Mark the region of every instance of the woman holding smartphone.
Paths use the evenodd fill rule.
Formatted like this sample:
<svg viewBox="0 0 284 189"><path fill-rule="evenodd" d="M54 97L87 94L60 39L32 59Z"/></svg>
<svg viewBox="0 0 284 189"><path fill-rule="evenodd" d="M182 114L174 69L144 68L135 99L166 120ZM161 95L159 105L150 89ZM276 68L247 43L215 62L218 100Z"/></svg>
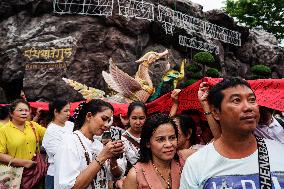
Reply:
<svg viewBox="0 0 284 189"><path fill-rule="evenodd" d="M100 100L92 100L88 102L81 104L78 110L78 114L75 120L75 127L77 130L71 134L65 135L61 145L60 145L55 156L55 165L54 188L59 189L80 189L84 188L91 189L107 189L109 180L111 180L110 175L117 177L123 174L123 171L118 163L117 158L124 151L124 147L122 141L110 141L104 146L101 142L93 137L102 135L104 131L108 129L113 115L113 106L107 102Z"/></svg>

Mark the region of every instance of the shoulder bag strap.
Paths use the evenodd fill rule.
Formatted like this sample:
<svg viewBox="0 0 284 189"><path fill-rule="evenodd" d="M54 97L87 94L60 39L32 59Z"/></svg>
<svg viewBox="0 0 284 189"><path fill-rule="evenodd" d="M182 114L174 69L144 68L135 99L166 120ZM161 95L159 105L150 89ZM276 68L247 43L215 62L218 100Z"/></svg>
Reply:
<svg viewBox="0 0 284 189"><path fill-rule="evenodd" d="M275 118L282 127L284 128L284 121L282 119L278 118L275 117Z"/></svg>
<svg viewBox="0 0 284 189"><path fill-rule="evenodd" d="M36 139L36 144L37 152L40 153L39 141L37 136L35 128L30 120L29 124L30 122L30 126L32 129Z"/></svg>
<svg viewBox="0 0 284 189"><path fill-rule="evenodd" d="M272 189L272 182L270 169L269 158L267 147L263 138L257 137L256 136L258 152L259 171L259 176L260 188L268 189Z"/></svg>
<svg viewBox="0 0 284 189"><path fill-rule="evenodd" d="M131 137L126 133L122 135L124 137L133 144L136 148L140 149L140 144Z"/></svg>
<svg viewBox="0 0 284 189"><path fill-rule="evenodd" d="M84 150L84 153L87 164L88 165L91 163L89 154L88 153L86 150L86 149L81 140L81 139L78 134L74 132L74 133L78 138ZM95 189L94 183L92 179L92 182L90 183L92 188L93 189Z"/></svg>

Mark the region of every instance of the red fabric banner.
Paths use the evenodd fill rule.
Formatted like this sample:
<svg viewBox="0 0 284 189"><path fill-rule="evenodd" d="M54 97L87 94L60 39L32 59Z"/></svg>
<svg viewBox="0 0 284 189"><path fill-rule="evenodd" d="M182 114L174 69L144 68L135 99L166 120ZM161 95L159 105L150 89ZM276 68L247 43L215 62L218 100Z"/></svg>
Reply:
<svg viewBox="0 0 284 189"><path fill-rule="evenodd" d="M256 95L258 104L261 106L269 107L270 108L281 111L284 111L284 79L259 79L257 80L248 80L248 81ZM221 78L207 78L207 77L202 80L200 80L193 84L187 87L181 91L178 99L179 103L178 114L183 110L190 109L197 109L203 112L203 111L198 99L197 93L199 86L202 81L208 82L209 86L213 86L222 80ZM169 112L172 104L172 101L170 97L170 93L169 93L159 98L154 101L147 104L148 109L148 113L153 113L158 111L163 112Z"/></svg>
<svg viewBox="0 0 284 189"><path fill-rule="evenodd" d="M252 88L256 95L258 104L262 106L268 107L274 109L284 112L284 79L261 79L257 80L248 80ZM179 103L178 114L183 110L190 109L197 109L202 112L203 112L197 96L197 92L200 84L203 81L207 81L211 87L223 79L220 78L205 78L202 80L200 80L193 84L187 87L181 91L178 99ZM172 105L172 101L169 92L161 97L151 102L146 104L149 114L156 112L169 112ZM112 104L115 110L114 115L118 116L119 114L126 115L128 106L128 104ZM48 103L44 102L30 102L31 107L36 108L40 108L44 110L48 110ZM80 102L72 102L71 105L71 114L74 110Z"/></svg>

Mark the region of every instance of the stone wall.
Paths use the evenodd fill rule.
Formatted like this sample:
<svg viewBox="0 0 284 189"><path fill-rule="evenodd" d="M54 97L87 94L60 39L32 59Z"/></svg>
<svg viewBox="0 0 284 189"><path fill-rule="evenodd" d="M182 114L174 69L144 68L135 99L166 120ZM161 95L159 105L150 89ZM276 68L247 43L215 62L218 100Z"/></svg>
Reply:
<svg viewBox="0 0 284 189"><path fill-rule="evenodd" d="M61 78L65 77L102 90L109 91L107 86L102 77L101 72L108 69L108 60L110 56L118 66L130 75L134 75L138 67L135 61L145 53L151 50L162 51L167 48L170 50L170 61L172 66L179 64L183 58L191 58L197 50L181 47L178 43L177 32L173 36L166 35L160 23L156 21L151 22L133 18L127 19L116 14L109 17L98 16L66 15L53 14L52 0L5 0L0 2L0 42L0 92L1 103L6 102L19 96L21 88L25 91L28 100L33 101L41 100L48 101L56 98L74 101L81 100L82 96L65 84ZM238 75L245 78L251 78L250 66L257 64L265 64L273 69L272 78L284 78L284 50L277 46L276 38L272 35L265 32L253 30L243 27L237 26L233 19L221 11L217 10L202 13L202 7L185 0L179 1L175 4L171 1L151 1L155 4L159 3L218 25L241 32L242 36L242 46L238 47L215 40L211 41L220 47L220 54L215 56L217 63L221 65L223 75ZM64 59L60 67L46 67L42 65L38 67L27 67L31 61L23 54L33 47L40 49L59 49L72 48L72 54ZM162 70L167 61L161 60L151 66L150 73L156 86L159 82L162 75ZM118 12L117 7L113 12Z"/></svg>

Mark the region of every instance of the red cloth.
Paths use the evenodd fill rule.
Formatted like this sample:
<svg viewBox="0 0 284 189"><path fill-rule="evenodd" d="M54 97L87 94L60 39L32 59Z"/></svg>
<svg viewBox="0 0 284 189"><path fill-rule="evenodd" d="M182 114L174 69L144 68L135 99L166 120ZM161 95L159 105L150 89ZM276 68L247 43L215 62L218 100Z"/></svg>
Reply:
<svg viewBox="0 0 284 189"><path fill-rule="evenodd" d="M284 112L284 79L261 79L257 80L247 80L250 84L256 95L258 104L263 106ZM197 92L200 84L202 80L200 80L195 83L189 86L182 90L180 94L178 99L179 103L178 114L183 110L190 109L197 109L203 112L202 108L200 104L197 96ZM149 114L156 112L169 112L172 105L172 101L169 92L161 97L151 102L146 104ZM126 115L128 107L128 104L112 104L115 110L114 113L115 116L119 116L119 114ZM44 110L48 110L48 103L44 102L30 102L31 107L37 108L41 108ZM220 78L204 78L203 81L208 82L211 87L223 79ZM73 113L75 108L77 107L80 102L72 102L71 105L71 113Z"/></svg>
<svg viewBox="0 0 284 189"><path fill-rule="evenodd" d="M280 111L284 111L284 79L261 79L257 80L248 80L248 81L256 95L258 104L262 106L268 107ZM178 114L183 110L190 109L197 109L203 112L203 111L198 99L197 92L200 84L203 80L200 80L193 84L187 87L181 91L178 101L179 101ZM148 113L153 113L158 111L165 112L169 112L172 104L172 101L170 97L170 92L152 102L147 104L148 109ZM204 78L203 81L208 82L212 86L221 81L221 78Z"/></svg>

